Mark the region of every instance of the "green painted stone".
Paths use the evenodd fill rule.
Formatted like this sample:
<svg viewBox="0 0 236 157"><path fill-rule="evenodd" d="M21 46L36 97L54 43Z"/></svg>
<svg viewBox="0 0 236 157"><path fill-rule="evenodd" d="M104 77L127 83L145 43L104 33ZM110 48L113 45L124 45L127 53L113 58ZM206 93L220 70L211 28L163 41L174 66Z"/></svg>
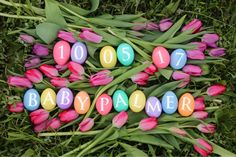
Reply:
<svg viewBox="0 0 236 157"><path fill-rule="evenodd" d="M114 108L117 112L126 111L127 111L129 107L128 102L128 97L126 93L122 90L116 90L113 95L112 100L113 98L113 104Z"/></svg>
<svg viewBox="0 0 236 157"><path fill-rule="evenodd" d="M120 63L125 66L128 66L132 64L134 60L134 52L133 48L128 44L126 43L122 43L118 46L117 51L117 56Z"/></svg>

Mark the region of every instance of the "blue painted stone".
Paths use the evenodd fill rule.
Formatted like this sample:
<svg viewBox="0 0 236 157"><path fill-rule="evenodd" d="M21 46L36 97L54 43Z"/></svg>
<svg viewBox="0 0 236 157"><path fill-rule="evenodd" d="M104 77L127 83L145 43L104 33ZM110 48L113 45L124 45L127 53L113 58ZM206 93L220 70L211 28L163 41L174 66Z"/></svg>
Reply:
<svg viewBox="0 0 236 157"><path fill-rule="evenodd" d="M180 69L184 67L187 61L187 56L185 50L181 49L177 49L173 51L171 55L171 57L170 66L174 69Z"/></svg>
<svg viewBox="0 0 236 157"><path fill-rule="evenodd" d="M145 110L147 115L151 117L155 117L156 118L160 116L162 112L162 106L158 98L157 98L153 96L152 96L148 98L145 106Z"/></svg>
<svg viewBox="0 0 236 157"><path fill-rule="evenodd" d="M114 108L117 112L126 111L127 111L129 106L128 101L128 97L126 93L122 90L116 90L113 95L112 100L113 98L113 104Z"/></svg>
<svg viewBox="0 0 236 157"><path fill-rule="evenodd" d="M36 92L38 91L34 89L30 89L25 92L23 101L24 103L24 107L29 111L33 111L39 108L40 104L40 96L38 92Z"/></svg>
<svg viewBox="0 0 236 157"><path fill-rule="evenodd" d="M82 64L86 61L87 57L88 54L86 45L84 43L80 42L76 42L72 47L71 52L71 60L77 63Z"/></svg>
<svg viewBox="0 0 236 157"><path fill-rule="evenodd" d="M162 98L162 106L163 112L165 112L167 114L171 114L175 113L178 107L178 101L177 97L174 92L170 91L167 91Z"/></svg>
<svg viewBox="0 0 236 157"><path fill-rule="evenodd" d="M132 64L134 60L134 52L133 48L128 44L126 43L122 43L118 46L117 51L117 56L120 63L125 66L128 66Z"/></svg>

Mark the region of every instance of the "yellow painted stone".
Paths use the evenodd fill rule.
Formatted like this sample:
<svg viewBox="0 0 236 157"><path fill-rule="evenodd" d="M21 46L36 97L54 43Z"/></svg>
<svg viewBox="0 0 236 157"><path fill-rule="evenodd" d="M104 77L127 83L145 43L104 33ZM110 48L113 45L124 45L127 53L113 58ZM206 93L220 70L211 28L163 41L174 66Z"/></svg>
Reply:
<svg viewBox="0 0 236 157"><path fill-rule="evenodd" d="M44 109L49 111L53 110L56 106L56 93L50 88L48 88L44 90L41 95L41 104Z"/></svg>
<svg viewBox="0 0 236 157"><path fill-rule="evenodd" d="M74 103L74 107L77 113L82 114L83 114L87 113L90 107L91 102L90 99L90 98L87 92L85 91L81 91L75 96Z"/></svg>
<svg viewBox="0 0 236 157"><path fill-rule="evenodd" d="M193 113L195 104L194 102L194 98L190 93L186 93L184 94L180 97L178 107L178 112L181 114L179 115L185 116L189 116Z"/></svg>
<svg viewBox="0 0 236 157"><path fill-rule="evenodd" d="M116 50L111 46L106 46L102 48L100 52L100 61L101 65L105 68L111 68L115 66L117 62Z"/></svg>
<svg viewBox="0 0 236 157"><path fill-rule="evenodd" d="M139 90L134 91L130 96L129 99L129 106L133 112L140 112L144 109L146 101L146 98L143 92Z"/></svg>

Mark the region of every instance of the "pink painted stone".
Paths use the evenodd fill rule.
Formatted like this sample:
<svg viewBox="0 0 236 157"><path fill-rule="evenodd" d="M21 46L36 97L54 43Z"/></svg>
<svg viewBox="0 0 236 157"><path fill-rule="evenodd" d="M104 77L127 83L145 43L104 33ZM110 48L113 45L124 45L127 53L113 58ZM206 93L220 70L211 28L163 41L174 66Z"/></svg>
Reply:
<svg viewBox="0 0 236 157"><path fill-rule="evenodd" d="M103 94L99 96L96 102L96 108L98 112L102 115L106 115L111 111L112 107L112 98L107 94Z"/></svg>
<svg viewBox="0 0 236 157"><path fill-rule="evenodd" d="M65 65L68 61L70 57L70 54L71 48L68 42L64 41L60 41L56 43L53 49L53 55L55 62L59 65Z"/></svg>
<svg viewBox="0 0 236 157"><path fill-rule="evenodd" d="M170 61L170 56L168 51L163 47L156 47L153 51L152 55L152 59L155 65L159 68L165 68L169 65Z"/></svg>

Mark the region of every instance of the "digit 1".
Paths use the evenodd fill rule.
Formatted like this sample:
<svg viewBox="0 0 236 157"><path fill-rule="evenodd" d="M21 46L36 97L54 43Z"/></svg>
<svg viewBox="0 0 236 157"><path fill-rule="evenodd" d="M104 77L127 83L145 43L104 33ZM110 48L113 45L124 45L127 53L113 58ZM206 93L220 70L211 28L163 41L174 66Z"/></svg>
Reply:
<svg viewBox="0 0 236 157"><path fill-rule="evenodd" d="M59 47L60 51L60 58L63 59L63 49L64 49L63 45Z"/></svg>
<svg viewBox="0 0 236 157"><path fill-rule="evenodd" d="M165 62L164 61L161 53L159 49L158 54L158 55L160 59L161 64Z"/></svg>

